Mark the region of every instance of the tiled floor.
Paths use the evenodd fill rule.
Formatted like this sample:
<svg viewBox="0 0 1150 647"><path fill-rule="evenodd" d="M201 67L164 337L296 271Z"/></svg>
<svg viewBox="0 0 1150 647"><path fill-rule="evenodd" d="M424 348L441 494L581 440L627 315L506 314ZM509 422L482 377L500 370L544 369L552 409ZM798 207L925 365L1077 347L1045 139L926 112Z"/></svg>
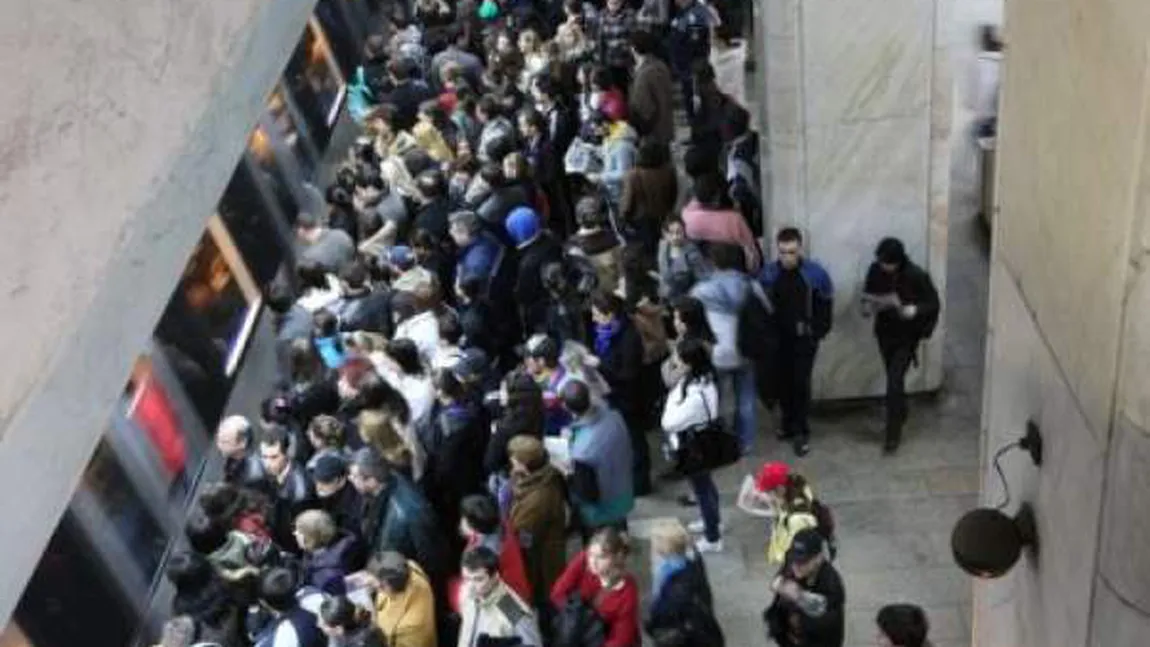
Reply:
<svg viewBox="0 0 1150 647"><path fill-rule="evenodd" d="M882 604L902 601L918 603L928 611L935 647L956 647L970 645L971 581L952 562L948 538L955 519L976 503L979 486L979 427L987 297L988 239L984 228L975 216L977 195L972 150L962 137L970 118L961 107L961 82L956 97L948 276L944 387L936 394L915 399L902 448L896 457L882 458L879 448L882 410L877 401L821 412L812 417L813 451L807 458L796 460L789 447L781 447L770 432L777 420L764 412L762 438L755 456L717 475L728 525L725 553L706 558L727 645L738 647L766 644L760 614L771 598L766 586L773 571L767 567L764 552L766 533L763 523L735 509L734 498L744 476L769 458L788 461L811 478L817 493L834 511L841 545L837 563L847 587L847 646L855 647L875 644L874 614ZM973 56L975 24L996 18L996 1L973 0L954 10L953 35L957 79ZM669 516L692 519L698 511L678 506L674 500L684 487L666 485L658 494L639 502L634 529L640 538L648 520ZM645 550L634 561L646 581L649 567ZM739 78L732 68L725 74Z"/></svg>

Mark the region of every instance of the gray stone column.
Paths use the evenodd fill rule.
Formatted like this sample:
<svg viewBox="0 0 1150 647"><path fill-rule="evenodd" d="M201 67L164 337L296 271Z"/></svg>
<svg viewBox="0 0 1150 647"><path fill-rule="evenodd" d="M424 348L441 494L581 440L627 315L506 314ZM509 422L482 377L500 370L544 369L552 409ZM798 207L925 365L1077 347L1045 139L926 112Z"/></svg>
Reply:
<svg viewBox="0 0 1150 647"><path fill-rule="evenodd" d="M815 396L822 399L880 395L884 389L883 370L871 332L871 321L862 317L857 297L876 242L886 235L901 237L914 261L927 268L945 295L950 145L951 79L947 39L942 36L950 0L762 0L757 41L761 95L764 176L769 231L793 224L806 231L808 251L828 267L837 286L835 329L821 349L815 372ZM942 377L942 341L945 331L940 329L920 354L920 366L907 377L909 391L937 389Z"/></svg>

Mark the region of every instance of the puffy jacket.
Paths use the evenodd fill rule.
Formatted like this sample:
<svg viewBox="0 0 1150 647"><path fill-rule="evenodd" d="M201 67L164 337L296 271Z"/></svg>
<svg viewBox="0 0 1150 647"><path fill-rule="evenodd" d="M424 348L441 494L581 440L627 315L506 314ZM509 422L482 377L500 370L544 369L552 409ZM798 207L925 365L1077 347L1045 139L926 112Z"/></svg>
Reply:
<svg viewBox="0 0 1150 647"><path fill-rule="evenodd" d="M337 595L345 593L344 576L363 566L362 551L358 538L349 533L344 533L327 546L305 555L303 560L304 584L312 586L328 594Z"/></svg>
<svg viewBox="0 0 1150 647"><path fill-rule="evenodd" d="M707 423L718 418L720 414L718 389L714 381L708 378L697 379L685 384L688 378L684 377L668 391L661 419L661 427L665 433L672 434Z"/></svg>
<svg viewBox="0 0 1150 647"><path fill-rule="evenodd" d="M419 564L409 561L410 575L407 584L402 591L389 594L379 593L375 599L376 616L375 624L386 635L388 647L437 647L435 608L433 591L429 578Z"/></svg>

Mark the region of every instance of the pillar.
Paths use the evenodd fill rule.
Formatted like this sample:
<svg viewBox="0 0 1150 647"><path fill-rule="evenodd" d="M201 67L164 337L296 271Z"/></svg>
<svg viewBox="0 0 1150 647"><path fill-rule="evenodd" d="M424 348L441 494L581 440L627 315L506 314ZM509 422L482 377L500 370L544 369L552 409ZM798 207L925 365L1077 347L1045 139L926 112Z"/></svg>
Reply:
<svg viewBox="0 0 1150 647"><path fill-rule="evenodd" d="M838 399L880 395L884 391L883 367L871 332L872 322L862 316L858 295L876 244L885 235L902 238L913 260L930 271L943 296L946 282L951 100L951 78L945 26L948 0L761 0L756 46L761 90L763 170L769 234L791 224L806 232L808 252L827 266L837 287L834 330L824 343L815 367L815 398ZM920 354L920 364L907 377L909 391L937 389L942 377L943 317L938 330Z"/></svg>

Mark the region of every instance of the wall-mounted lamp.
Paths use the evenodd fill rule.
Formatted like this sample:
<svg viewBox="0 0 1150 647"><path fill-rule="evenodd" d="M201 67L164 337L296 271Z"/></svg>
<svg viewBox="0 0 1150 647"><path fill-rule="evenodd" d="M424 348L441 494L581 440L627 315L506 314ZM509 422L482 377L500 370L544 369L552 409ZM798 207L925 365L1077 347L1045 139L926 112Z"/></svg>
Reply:
<svg viewBox="0 0 1150 647"><path fill-rule="evenodd" d="M997 578L1009 571L1017 561L1024 548L1030 548L1033 553L1038 551L1037 529L1033 508L1027 503L1022 504L1013 518L1001 511L1010 503L1010 494L1008 485L999 463L1001 456L1009 450L1017 448L1027 451L1036 467L1041 465L1043 457L1043 445L1039 427L1031 420L1023 437L999 449L994 456L993 464L1002 482L1005 496L1004 501L995 508L978 508L967 513L957 522L952 533L952 549L956 562L966 572L979 578Z"/></svg>

